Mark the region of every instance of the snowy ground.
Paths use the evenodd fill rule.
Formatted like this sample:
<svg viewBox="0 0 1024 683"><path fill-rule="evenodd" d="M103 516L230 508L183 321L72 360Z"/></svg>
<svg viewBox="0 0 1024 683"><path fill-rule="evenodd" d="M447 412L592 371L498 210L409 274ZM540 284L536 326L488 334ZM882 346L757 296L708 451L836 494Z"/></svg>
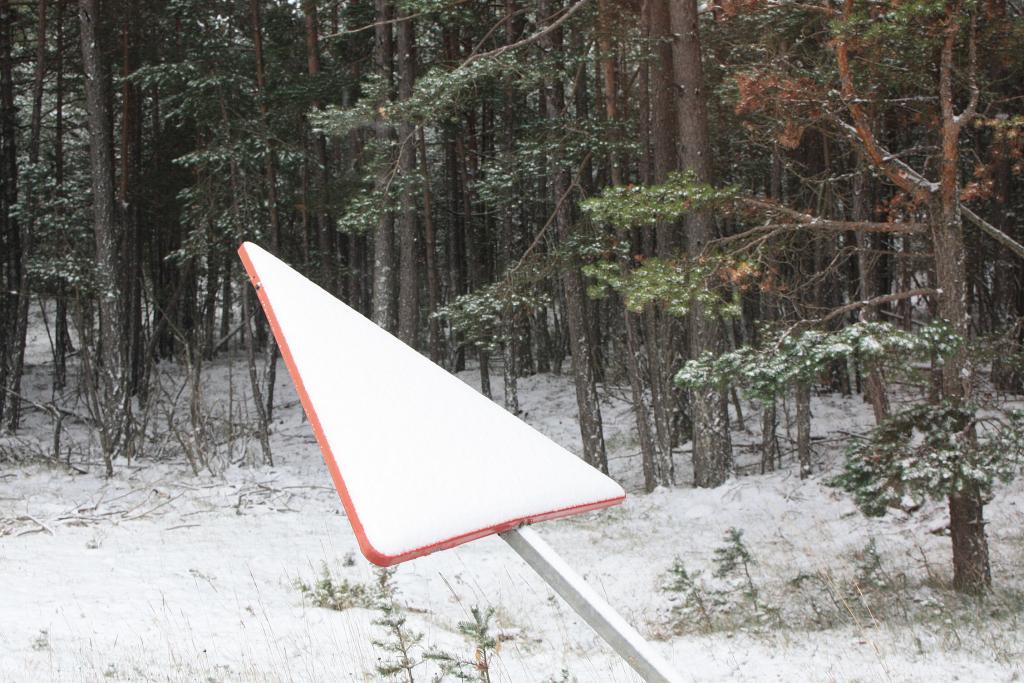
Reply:
<svg viewBox="0 0 1024 683"><path fill-rule="evenodd" d="M373 681L379 652L370 642L382 636L373 609L328 610L309 605L294 584L316 580L325 562L336 580L373 584L375 571L361 556L284 368L280 368L273 442L276 468L229 464L259 450L250 438L218 446L210 472L192 476L173 439L153 440L139 465L119 465L114 479L103 479L96 464L84 468L84 431L69 420L64 446L87 475L47 465L0 465L0 681ZM627 406L611 391L604 409L613 473L631 492L622 507L539 525L537 529L673 662L686 679L763 681L1018 680L1024 677L1024 568L1024 486L1004 487L988 510L996 595L984 603L961 601L948 591L949 544L941 505L869 521L844 496L823 484L835 464L838 436L868 424L870 416L858 400L824 396L813 404L821 474L802 482L791 471L739 478L716 490L672 489L638 494L639 470ZM636 681L629 669L496 537L400 565L395 577L411 628L424 634L424 643L472 659L474 649L457 630L473 605L493 606L502 641L490 680L534 682L556 680L605 681ZM521 400L529 423L578 452L574 391L566 377L540 376L522 381ZM750 568L761 606L750 607L736 584L712 578L713 553L730 527L740 528L757 564ZM205 405L213 419L243 421L244 365L221 360L207 371ZM695 574L715 614L711 629L679 596L660 589L676 556ZM0 437L7 454L42 455L51 447L50 418L33 411L18 438ZM871 538L892 586L860 598L848 589ZM27 391L41 400L48 399L48 371L29 376ZM736 430L737 444L756 444L758 434ZM182 416L155 419L154 435ZM430 681L431 668L417 667L417 680ZM690 476L681 458L680 477Z"/></svg>

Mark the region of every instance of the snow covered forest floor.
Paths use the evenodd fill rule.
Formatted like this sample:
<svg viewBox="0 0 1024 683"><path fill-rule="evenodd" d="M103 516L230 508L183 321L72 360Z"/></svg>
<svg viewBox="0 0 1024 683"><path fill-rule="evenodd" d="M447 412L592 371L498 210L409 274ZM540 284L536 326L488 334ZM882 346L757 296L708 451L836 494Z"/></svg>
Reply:
<svg viewBox="0 0 1024 683"><path fill-rule="evenodd" d="M246 434L244 362L225 359L207 366L202 384L209 466L196 477L185 462L177 436L188 435L188 390L177 392L185 374L167 366L144 452L134 464L117 463L115 478L106 480L97 462L85 462L87 430L71 416L64 419L61 452L81 474L51 461L54 419L39 409L31 412L18 436L0 436L0 642L0 681L374 681L381 650L372 643L385 637L368 596L377 580L374 568L362 558L283 365L279 369L272 442L276 467L249 467L260 446ZM950 591L950 550L944 505L930 503L912 513L893 511L881 519L866 519L843 494L825 484L840 462L842 440L870 424L870 410L857 397L819 396L813 402L816 474L801 482L789 458L780 473L743 475L715 490L674 489L640 494L640 469L623 390L610 389L602 405L613 475L631 492L623 506L537 526L539 532L665 654L688 680L815 681L1020 680L1024 672L1024 486L1001 487L988 512L995 592L983 600L965 598ZM417 653L438 649L473 662L475 646L458 630L474 606L495 608L491 626L499 645L491 667L491 681L633 681L637 678L501 540L493 537L401 565L393 577L408 628L424 635ZM543 375L521 380L520 397L527 421L571 450L580 451L573 388L566 376ZM725 577L715 577L730 529L739 530L750 561ZM319 607L297 585L314 586L327 570L335 595L355 606L340 611ZM757 432L734 430L742 466L756 461ZM49 400L49 371L28 374L25 389L40 402ZM437 666L429 661L415 667L416 680L429 681ZM755 406L748 406L747 427L757 424ZM679 481L691 476L679 457ZM461 376L475 386L475 372Z"/></svg>

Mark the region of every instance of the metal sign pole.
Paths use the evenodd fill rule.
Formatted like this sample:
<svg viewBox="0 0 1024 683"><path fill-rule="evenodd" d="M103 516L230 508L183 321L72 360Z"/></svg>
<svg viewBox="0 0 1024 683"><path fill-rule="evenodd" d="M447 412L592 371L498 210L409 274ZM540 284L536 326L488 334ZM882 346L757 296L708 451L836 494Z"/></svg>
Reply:
<svg viewBox="0 0 1024 683"><path fill-rule="evenodd" d="M679 683L683 680L640 634L631 626L603 599L531 528L525 526L499 534L505 541L648 683Z"/></svg>

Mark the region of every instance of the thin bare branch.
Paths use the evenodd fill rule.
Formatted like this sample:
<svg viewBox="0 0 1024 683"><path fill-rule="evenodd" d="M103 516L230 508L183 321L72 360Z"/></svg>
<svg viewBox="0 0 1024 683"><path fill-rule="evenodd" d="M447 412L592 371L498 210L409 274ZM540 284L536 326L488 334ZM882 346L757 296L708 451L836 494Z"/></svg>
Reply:
<svg viewBox="0 0 1024 683"><path fill-rule="evenodd" d="M380 26L390 25L421 16L428 13L438 11L435 9L401 16L396 18L374 22L354 29L348 29L329 34L322 35L324 39L360 33L368 30L372 30ZM453 7L467 3L470 0L454 0L449 7Z"/></svg>
<svg viewBox="0 0 1024 683"><path fill-rule="evenodd" d="M743 203L770 213L778 213L791 218L794 222L764 225L753 229L760 232L771 229L809 229L838 232L857 231L879 233L922 234L928 229L928 225L924 223L880 222L868 221L850 221L823 219L773 202L754 198L743 198ZM736 235L724 239L731 240Z"/></svg>
<svg viewBox="0 0 1024 683"><path fill-rule="evenodd" d="M481 59L497 57L510 51L533 44L549 33L559 28L587 4L590 0L578 0L574 5L563 11L560 17L546 24L544 28L524 39L500 47L490 51L469 56L460 66L466 66Z"/></svg>
<svg viewBox="0 0 1024 683"><path fill-rule="evenodd" d="M990 237L1006 247L1019 257L1024 259L1024 245L1023 245L979 216L967 207L961 205L960 210L962 216L981 230Z"/></svg>
<svg viewBox="0 0 1024 683"><path fill-rule="evenodd" d="M929 288L919 288L911 290L884 295L865 300L850 303L835 309L820 319L818 324L824 324L849 312L860 309L894 302L918 296L922 297L927 296L938 296L941 294L940 290Z"/></svg>

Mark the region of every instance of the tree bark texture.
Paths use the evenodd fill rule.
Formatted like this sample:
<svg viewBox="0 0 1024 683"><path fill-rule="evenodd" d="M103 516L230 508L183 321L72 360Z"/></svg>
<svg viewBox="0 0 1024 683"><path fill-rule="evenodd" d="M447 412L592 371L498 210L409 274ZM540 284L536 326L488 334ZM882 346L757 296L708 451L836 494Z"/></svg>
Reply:
<svg viewBox="0 0 1024 683"><path fill-rule="evenodd" d="M605 472L609 470L604 440L600 405L587 334L584 307L585 290L580 271L575 267L569 267L561 277L566 303L566 316L585 461ZM557 157L552 160L551 191L555 200L555 225L560 240L566 243L572 236L572 218L569 204L564 200L570 189L571 176L563 161ZM565 106L563 84L559 77L550 77L545 84L546 114L548 119L557 127ZM542 45L551 53L558 53L562 48L560 30L551 31L542 38ZM541 0L540 10L541 16L551 16L552 4L549 0Z"/></svg>
<svg viewBox="0 0 1024 683"><path fill-rule="evenodd" d="M399 278L398 337L414 349L418 346L419 329L418 226L416 190L415 186L417 142L415 138L416 128L411 122L404 121L399 124L398 179L401 184L401 208L399 226ZM412 97L416 71L414 23L410 17L397 22L397 39L398 97L401 102Z"/></svg>
<svg viewBox="0 0 1024 683"><path fill-rule="evenodd" d="M675 0L671 5L671 26L674 39L672 47L676 92L676 107L681 168L692 173L697 181L710 184L712 180L711 153L696 0ZM709 385L692 391L693 449L694 485L701 487L714 487L722 484L732 474L733 460L726 389ZM706 353L721 354L724 350L724 335L719 319L699 301L694 301L689 314L690 352L696 358ZM700 257L711 240L716 236L713 216L707 209L690 212L684 219L684 227L688 240L688 247L692 257Z"/></svg>
<svg viewBox="0 0 1024 683"><path fill-rule="evenodd" d="M374 232L372 311L374 323L394 333L397 328L397 313L395 298L397 291L396 275L394 267L395 257L395 217L388 196L394 173L390 163L381 163L376 176L375 191L383 195L381 211ZM390 100L393 80L393 55L394 51L391 23L391 3L387 0L375 0L376 17L374 53L375 66L386 85L385 101L380 102L381 107ZM374 128L378 144L386 149L394 143L395 135L393 127L382 119L378 119Z"/></svg>

